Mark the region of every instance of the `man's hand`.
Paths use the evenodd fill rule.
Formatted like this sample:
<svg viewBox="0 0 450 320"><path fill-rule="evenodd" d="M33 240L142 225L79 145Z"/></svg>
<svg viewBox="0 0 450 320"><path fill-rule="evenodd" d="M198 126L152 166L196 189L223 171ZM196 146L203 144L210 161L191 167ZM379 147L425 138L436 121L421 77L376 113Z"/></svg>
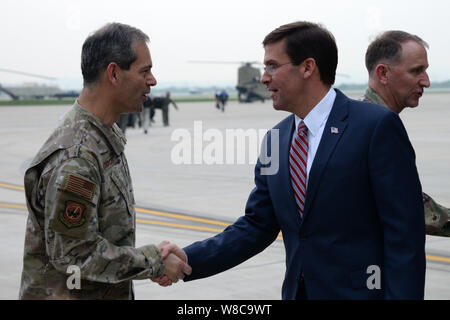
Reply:
<svg viewBox="0 0 450 320"><path fill-rule="evenodd" d="M168 241L162 241L158 246L158 248L161 252L163 259L167 259L165 258L171 253L172 253L177 256L185 262L187 262L187 256L184 251L175 244Z"/></svg>
<svg viewBox="0 0 450 320"><path fill-rule="evenodd" d="M169 286L173 283L177 283L179 279L184 279L185 274L190 275L192 271L191 267L187 263L187 257L184 251L176 245L167 241L163 241L158 245L158 249L160 250L165 263L166 271L164 277L152 279L152 281L156 282L162 286Z"/></svg>

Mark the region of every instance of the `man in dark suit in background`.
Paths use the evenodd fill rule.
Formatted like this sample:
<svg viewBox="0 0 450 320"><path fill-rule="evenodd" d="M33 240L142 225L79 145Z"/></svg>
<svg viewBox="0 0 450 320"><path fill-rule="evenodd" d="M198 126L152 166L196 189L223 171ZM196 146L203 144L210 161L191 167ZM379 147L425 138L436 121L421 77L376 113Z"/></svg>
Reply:
<svg viewBox="0 0 450 320"><path fill-rule="evenodd" d="M255 170L255 187L249 196L244 215L220 234L184 248L193 271L184 281L207 277L234 267L265 249L274 241L281 229L286 251L286 272L282 290L282 299L423 299L425 276L425 229L421 187L415 163L415 154L403 125L397 114L375 104L352 100L333 88L337 63L337 48L333 35L320 25L307 22L296 22L279 27L267 35L263 43L265 50L265 72L261 80L271 93L274 108L292 113L267 133L267 154L275 152L273 145L279 147L279 170L273 174L267 174L265 161L258 161ZM172 250L168 244L162 251L164 255Z"/></svg>

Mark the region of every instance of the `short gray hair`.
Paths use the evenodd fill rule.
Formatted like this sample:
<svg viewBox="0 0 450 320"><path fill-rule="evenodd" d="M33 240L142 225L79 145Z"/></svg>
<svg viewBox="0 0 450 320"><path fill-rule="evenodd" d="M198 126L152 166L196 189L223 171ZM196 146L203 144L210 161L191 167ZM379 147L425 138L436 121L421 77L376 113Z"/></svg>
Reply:
<svg viewBox="0 0 450 320"><path fill-rule="evenodd" d="M368 47L365 58L366 67L370 75L374 70L376 65L383 61L389 62L394 64L398 62L400 58L402 49L401 44L407 41L413 41L418 43L428 49L428 44L418 36L403 31L395 30L387 31L379 35Z"/></svg>
<svg viewBox="0 0 450 320"><path fill-rule="evenodd" d="M119 67L125 70L129 70L131 64L137 59L137 55L135 51L135 44L139 42L148 43L150 38L140 30L131 26L119 23L109 23L104 26L89 36L85 41L82 48L81 67L83 76L84 86L88 86L97 82L101 74L111 62L117 63Z"/></svg>

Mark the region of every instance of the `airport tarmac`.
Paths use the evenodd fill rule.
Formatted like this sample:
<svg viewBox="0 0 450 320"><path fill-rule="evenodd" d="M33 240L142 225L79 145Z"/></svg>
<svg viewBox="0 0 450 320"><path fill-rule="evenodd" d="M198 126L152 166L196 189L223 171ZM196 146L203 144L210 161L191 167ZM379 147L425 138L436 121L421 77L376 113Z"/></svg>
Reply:
<svg viewBox="0 0 450 320"><path fill-rule="evenodd" d="M155 121L146 136L140 128L128 128L126 152L132 177L137 209L137 246L169 240L182 247L196 241L212 236L243 214L247 198L253 187L253 171L256 158L252 146L241 147L226 134L240 129L259 138L260 129L268 130L289 114L273 110L270 101L248 104L228 103L223 113L216 109L213 102L189 103L178 103L179 110L170 107L170 127L163 127L160 109L156 114ZM0 196L0 299L17 299L21 273L24 237L27 214L23 189L23 177L24 169L57 124L59 119L71 106L23 107L0 107ZM263 252L233 269L209 278L186 283L180 282L165 289L150 281L134 281L136 299L247 299L262 300L281 299L281 288L285 270L285 255L282 240L277 240ZM450 94L426 93L422 99L420 107L403 111L401 116L416 152L418 168L423 189L442 205L450 206L450 128ZM427 267L425 299L450 299L450 238L427 236ZM180 151L191 137L191 156ZM212 146L216 146L220 139L226 152L211 152ZM239 163L237 155L246 154L244 164ZM236 151L234 160L225 156L232 150ZM185 155L184 164L178 164L181 154Z"/></svg>

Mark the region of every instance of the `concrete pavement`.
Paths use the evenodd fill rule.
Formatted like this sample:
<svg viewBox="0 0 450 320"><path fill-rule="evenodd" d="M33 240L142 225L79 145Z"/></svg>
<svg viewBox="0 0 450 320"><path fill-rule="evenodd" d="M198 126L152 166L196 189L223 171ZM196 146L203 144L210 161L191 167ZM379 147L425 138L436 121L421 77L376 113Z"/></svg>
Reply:
<svg viewBox="0 0 450 320"><path fill-rule="evenodd" d="M289 114L272 110L271 102L250 104L228 103L224 114L214 108L214 103L178 103L179 111L170 108L170 127L162 127L161 110L157 110L156 120L146 136L139 128L128 130L126 152L130 167L138 210L137 245L169 240L183 246L211 236L243 214L246 201L253 186L253 163L248 159L253 156L249 153L244 164L239 164L237 159L231 164L223 157L224 164L208 164L214 154L207 151L212 142L222 137L225 150L240 150L245 153L248 148L243 147L227 138L227 130L249 130L258 137L258 129L269 129ZM44 106L40 107L0 107L0 147L3 152L0 158L0 277L0 299L17 299L19 288L26 217L24 193L21 189L24 169L56 125L58 120L70 106ZM263 252L235 268L210 278L186 283L179 283L167 288L162 288L149 281L135 281L136 299L280 299L285 267L283 242L278 240ZM418 109L404 111L401 116L416 152L418 167L424 191L434 197L439 203L450 206L450 129L447 123L450 118L450 94L425 94ZM450 299L450 238L427 237L427 254L426 299ZM190 133L192 145L191 164L175 164L178 155L173 150L180 150L181 139L173 140L177 137L185 136ZM194 130L203 134L202 150L204 157L195 160Z"/></svg>

